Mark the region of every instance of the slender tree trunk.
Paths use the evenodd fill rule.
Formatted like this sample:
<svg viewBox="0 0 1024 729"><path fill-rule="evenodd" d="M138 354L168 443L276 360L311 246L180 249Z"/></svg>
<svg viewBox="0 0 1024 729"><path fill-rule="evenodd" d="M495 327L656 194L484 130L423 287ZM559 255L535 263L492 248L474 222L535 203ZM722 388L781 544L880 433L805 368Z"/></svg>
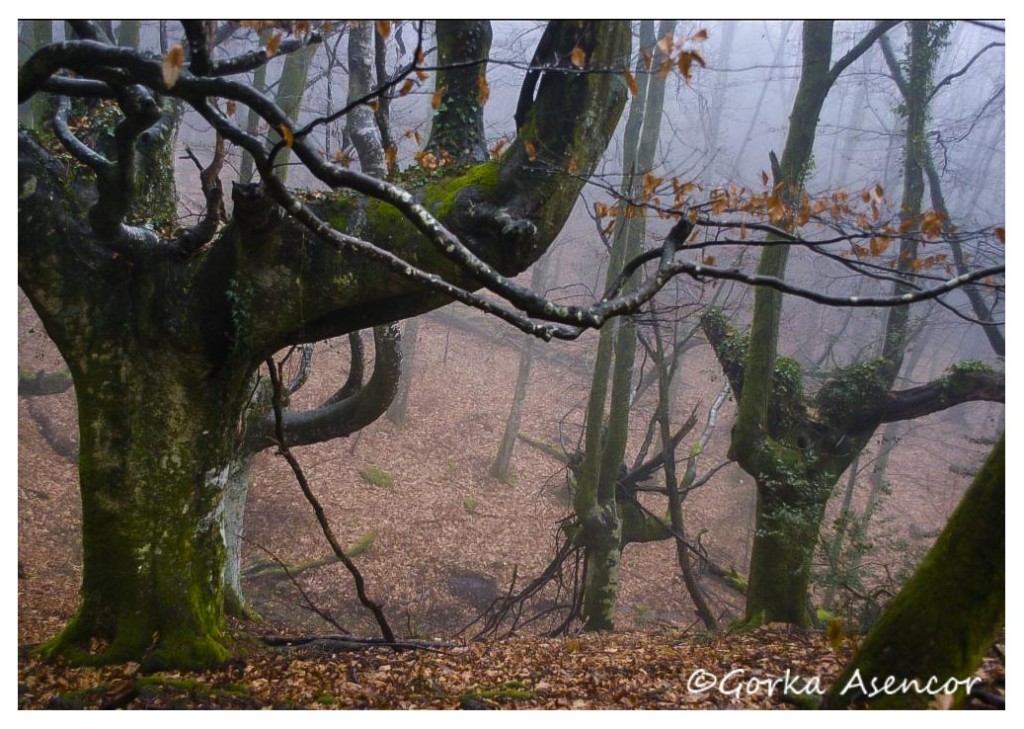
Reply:
<svg viewBox="0 0 1024 729"><path fill-rule="evenodd" d="M348 44L349 82L348 99L349 103L366 95L374 85L374 39L377 34L373 22L361 21L351 25ZM383 148L378 127L373 112L369 107L363 105L352 109L347 118L347 133L355 148L363 171L381 177L387 173Z"/></svg>
<svg viewBox="0 0 1024 729"><path fill-rule="evenodd" d="M607 323L601 331L588 406L584 457L573 505L582 529L581 538L586 548L587 564L583 604L584 631L613 630L622 547L630 537L623 530L623 521L617 501L617 483L626 448L636 343L635 322L626 318ZM628 200L639 196L643 173L651 169L660 126L664 95L664 80L652 74L641 74L639 67L637 76L646 80L633 100L626 126L623 194ZM625 262L640 252L645 225L643 216L622 214L616 227L608 271L608 284ZM653 22L644 20L641 25L641 49L654 47L655 39L671 32L674 23L663 20L656 37ZM605 403L609 398L609 378L611 386L607 420L604 414ZM635 286L635 278L623 290ZM656 48L654 64L659 63Z"/></svg>
<svg viewBox="0 0 1024 729"><path fill-rule="evenodd" d="M402 339L402 352L401 356L403 365L397 393L392 404L387 411L386 416L389 421L400 427L405 425L408 414L408 405L412 379L414 374L414 362L419 324L419 318L414 317L405 321Z"/></svg>
<svg viewBox="0 0 1024 729"><path fill-rule="evenodd" d="M525 399L528 387L536 343L535 338L527 337L523 343L511 409L496 458L490 468L489 473L501 482L509 482L511 461L518 434ZM547 276L551 258L551 254L547 254L535 264L531 279L531 288L535 291L543 291L546 286Z"/></svg>
<svg viewBox="0 0 1024 729"><path fill-rule="evenodd" d="M279 80L275 100L277 104L294 123L298 123L301 112L301 106L305 95L309 69L317 47L316 43L308 45L287 55ZM277 171L282 180L286 179L288 174L288 164L291 154L290 148L284 148L279 154L277 160ZM272 130L270 136L272 143L281 138L277 130Z"/></svg>
<svg viewBox="0 0 1024 729"><path fill-rule="evenodd" d="M828 570L824 581L826 588L822 603L825 609L831 609L836 587L836 581L840 572L840 561L842 557L842 550L848 527L853 516L852 509L852 501L856 486L859 467L860 453L854 459L848 471L847 482L838 516L835 523L835 532L826 550L826 554L828 561Z"/></svg>
<svg viewBox="0 0 1024 729"><path fill-rule="evenodd" d="M252 181L254 170L254 163L250 154L243 150L239 174L240 182L247 183ZM253 75L253 88L263 94L266 90L267 64L258 67ZM246 130L249 135L255 136L259 130L260 118L255 112L249 111L246 120ZM272 30L265 30L260 33L259 40L261 46L265 46L272 36Z"/></svg>
<svg viewBox="0 0 1024 729"><path fill-rule="evenodd" d="M120 22L117 30L116 39L118 46L132 48L139 47L140 43L141 27L141 22L137 20L124 20Z"/></svg>

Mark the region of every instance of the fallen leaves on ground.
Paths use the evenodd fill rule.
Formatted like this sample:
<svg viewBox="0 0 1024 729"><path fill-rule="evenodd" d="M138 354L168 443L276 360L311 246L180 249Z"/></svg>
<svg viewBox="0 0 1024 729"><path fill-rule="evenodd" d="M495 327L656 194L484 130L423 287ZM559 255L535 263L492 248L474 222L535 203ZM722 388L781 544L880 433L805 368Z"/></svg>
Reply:
<svg viewBox="0 0 1024 729"><path fill-rule="evenodd" d="M715 709L794 708L782 699L781 683L769 691L768 679L818 679L825 690L851 655L849 645L835 653L821 632L773 624L748 633L711 636L669 630L585 635L564 639L517 638L458 646L440 651L393 651L379 648L334 654L303 648L272 649L259 646L217 670L200 673L171 672L142 675L136 663L99 668L71 668L60 663L48 665L33 657L19 661L19 708L283 708L578 709ZM980 673L991 683L1002 681L1002 666L989 659ZM712 675L718 680L710 689L696 693L693 676L699 673L705 686Z"/></svg>

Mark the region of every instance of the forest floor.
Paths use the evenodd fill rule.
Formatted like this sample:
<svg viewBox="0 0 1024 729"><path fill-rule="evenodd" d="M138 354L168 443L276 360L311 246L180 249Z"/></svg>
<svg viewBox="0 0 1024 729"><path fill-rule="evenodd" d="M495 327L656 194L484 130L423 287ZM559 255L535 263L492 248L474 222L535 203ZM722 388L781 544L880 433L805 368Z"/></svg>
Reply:
<svg viewBox="0 0 1024 729"><path fill-rule="evenodd" d="M173 672L142 674L137 663L100 668L71 668L30 658L19 660L19 707L59 709L98 708L164 709L190 708L263 709L766 709L799 707L783 693L787 680L815 699L817 686L826 691L852 653L849 641L835 652L820 632L772 624L744 634L693 635L670 629L654 629L641 632L588 634L562 639L516 638L425 650L391 651L383 648L336 652L327 647L267 648L252 633L235 624L238 657L220 670L199 673ZM983 690L1001 694L1004 674L1002 662L989 656L978 674L984 679ZM979 700L970 705L985 708Z"/></svg>
<svg viewBox="0 0 1024 729"><path fill-rule="evenodd" d="M522 442L517 443L510 482L502 484L488 474L507 418L518 361L516 335L504 332L488 342L436 314L421 322L407 422L402 428L383 419L346 441L295 449L342 543L369 547L355 560L400 636L451 642L450 649L394 653L379 648L334 654L302 648L264 647L257 635L334 633L287 578L254 576L245 583L249 603L264 621L230 626L240 657L219 672L142 675L134 664L98 669L39 664L30 648L56 634L74 611L81 569L73 394L19 399L19 706L26 708L121 705L129 707L494 708L785 708L778 691L735 692L736 678L816 677L826 687L849 655L849 643L836 653L819 630L797 631L774 625L744 635L702 633L680 578L671 542L631 545L623 555L617 634L546 638L551 619L505 640L468 641L474 633L464 629L514 583L518 590L547 566L567 507L564 463ZM933 417L901 432L908 446L894 453L888 474L895 487L876 520L874 564L893 578L913 565L952 509L987 449L964 438L964 425ZM245 524L243 564L249 571L280 561L293 566L322 558L328 551L310 510L283 460L266 451L256 458ZM582 423L592 341L574 345L546 345L535 364L520 431L546 443L574 445ZM687 500L687 527L717 564L742 570L748 560L753 512L753 484L738 468L727 467ZM309 601L356 635L374 636L376 627L352 596L351 579L337 563L303 571L298 578ZM296 408L313 407L338 386L347 371L347 345L341 340L317 346L313 379L292 400ZM709 351L693 352L677 402L677 422L702 401L701 418L722 384L721 375ZM60 359L23 298L20 306L19 367L31 371L60 369ZM742 613L742 596L706 576L702 583L723 626ZM732 414L726 405L704 456L703 471L724 460ZM690 693L686 682L699 670L721 677L738 668L726 690ZM543 611L564 603L570 584L543 590L528 609ZM639 401L630 451L643 439L650 397ZM991 412L980 408L967 414L974 432L990 431ZM989 658L981 672L996 692L1003 673L1000 661ZM371 485L365 473L373 467L392 476L390 485ZM866 502L868 461L854 505ZM662 496L646 495L648 507L663 514Z"/></svg>

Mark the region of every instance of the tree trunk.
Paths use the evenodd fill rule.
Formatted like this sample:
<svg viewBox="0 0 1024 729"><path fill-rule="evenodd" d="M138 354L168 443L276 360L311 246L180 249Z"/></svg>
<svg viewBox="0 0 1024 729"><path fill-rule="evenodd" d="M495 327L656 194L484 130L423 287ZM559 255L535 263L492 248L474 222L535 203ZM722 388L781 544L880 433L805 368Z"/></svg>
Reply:
<svg viewBox="0 0 1024 729"><path fill-rule="evenodd" d="M623 519L617 501L617 484L628 438L630 400L636 345L636 324L627 318L607 323L601 331L587 412L585 445L578 486L573 505L582 530L581 539L586 548L587 564L583 604L584 631L613 630L618 587L619 566L624 539ZM664 79L641 71L638 60L637 76L646 80L633 100L626 126L625 141L623 196L627 201L638 198L643 173L651 169L662 116ZM621 215L615 230L608 270L608 285L624 263L639 254L646 222L642 216ZM639 45L646 50L655 45L655 39L670 32L675 23L663 20L656 37L652 21L642 21ZM607 420L604 413L610 379L611 389ZM636 286L635 277L622 288L625 293ZM655 48L654 65L660 62L660 49Z"/></svg>
<svg viewBox="0 0 1024 729"><path fill-rule="evenodd" d="M488 472L501 482L509 482L511 462L518 433L525 399L527 392L536 343L533 337L526 337L523 344L511 409L495 460ZM531 288L535 291L542 292L546 285L547 274L551 259L551 255L547 255L535 264L531 279Z"/></svg>
<svg viewBox="0 0 1024 729"><path fill-rule="evenodd" d="M819 531L832 484L815 488L807 481L796 481L799 485L792 489L787 483L758 479L757 483L756 530L752 548L748 578L746 618L751 625L773 622L785 622L803 626L809 625L810 619L807 610L807 597L813 558Z"/></svg>
<svg viewBox="0 0 1024 729"><path fill-rule="evenodd" d="M223 526L225 549L224 574L224 596L225 612L230 615L245 615L247 610L241 579L242 549L244 529L244 516L248 493L252 482L251 467L252 463L251 456L232 460L224 490L223 503Z"/></svg>
<svg viewBox="0 0 1024 729"><path fill-rule="evenodd" d="M481 162L489 158L483 122L483 112L486 93L486 62L474 63L488 58L492 39L491 21L469 20L438 20L436 29L438 48L438 64L441 68L436 75L436 87L440 93L440 104L434 117L426 149L449 153L457 161Z"/></svg>
<svg viewBox="0 0 1024 729"><path fill-rule="evenodd" d="M221 661L227 654L221 631L223 548L220 515L235 427L234 417L245 394L245 373L228 369L214 379L172 351L138 347L125 340L114 344L109 343L69 362L75 381L79 415L83 566L79 609L66 629L44 647L44 655L64 654L85 663L137 660L144 655L147 670L166 666L200 667ZM110 642L100 654L88 656L89 641L96 636Z"/></svg>
<svg viewBox="0 0 1024 729"><path fill-rule="evenodd" d="M826 699L827 709L867 704L873 708L894 709L925 709L943 696L915 690L871 696L871 681L882 684L890 675L898 681L916 678L922 687L934 676L933 687L959 685L953 697L954 706L965 699L964 681L975 672L1004 622L1005 608L1005 438L1000 439L937 540L907 584L897 594L843 673L836 679Z"/></svg>
<svg viewBox="0 0 1024 729"><path fill-rule="evenodd" d="M405 425L408 412L409 395L414 374L414 361L419 325L419 319L415 317L405 320L402 338L402 348L401 357L403 364L402 371L397 390L393 401L386 413L386 418L395 425L400 427Z"/></svg>
<svg viewBox="0 0 1024 729"><path fill-rule="evenodd" d="M348 104L364 96L374 87L374 39L377 34L373 23L366 21L350 25L348 52L349 74ZM361 105L354 108L347 116L346 131L356 150L362 171L377 176L384 176L390 171L386 169L384 150L374 112L367 106Z"/></svg>
<svg viewBox="0 0 1024 729"><path fill-rule="evenodd" d="M84 663L145 659L147 667L197 667L225 657L222 632L224 548L221 509L236 437L257 365L282 347L336 336L423 313L449 302L449 298L358 252L337 249L298 224L258 188L237 186L232 221L198 252L182 256L179 241L117 219L89 220L95 195L78 196L75 178L82 168L66 165L19 131L18 259L20 284L67 363L77 388L81 434L80 484L83 510L83 582L81 606L75 619L44 650L47 656L65 655ZM592 173L612 134L627 94L623 78L604 74L545 73L528 123L544 144L535 161L518 139L500 160L427 182L415 193L449 231L472 241L475 253L504 274L514 276L533 264L561 230L583 183L574 177L536 174L549 159L575 158L583 180ZM333 192L314 205L335 229L368 240L456 286L480 287L470 267L455 265L390 203ZM581 42L599 67L620 67L630 49L627 23L552 23L546 34L562 52ZM119 204L134 202L129 186L116 181L99 192ZM88 652L93 638L109 642L96 655ZM367 182L367 192L386 197L388 192ZM523 223L509 234L507 218ZM555 113L568 104L577 114Z"/></svg>

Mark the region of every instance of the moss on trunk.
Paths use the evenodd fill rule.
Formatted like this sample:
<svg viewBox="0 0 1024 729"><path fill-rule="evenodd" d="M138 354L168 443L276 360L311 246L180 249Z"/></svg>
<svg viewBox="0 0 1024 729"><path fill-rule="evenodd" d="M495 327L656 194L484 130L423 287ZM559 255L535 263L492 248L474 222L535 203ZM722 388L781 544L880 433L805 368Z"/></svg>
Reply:
<svg viewBox="0 0 1024 729"><path fill-rule="evenodd" d="M158 354L125 345L95 348L71 362L78 402L80 439L80 483L83 518L83 578L78 613L64 631L41 649L47 657L62 655L77 663L103 663L144 658L145 667L203 667L219 662L228 655L221 630L223 605L222 574L224 553L220 514L234 432L233 414L243 393L243 377L207 380L171 353ZM98 653L88 653L92 637L106 641Z"/></svg>
<svg viewBox="0 0 1024 729"><path fill-rule="evenodd" d="M892 601L851 662L834 683L825 701L829 709L867 704L873 708L926 708L943 695L913 689L872 695L872 680L881 686L890 675L899 681L916 678L923 687L933 677L932 687L957 684L953 699L955 705L965 699L964 681L975 672L1004 622L1005 608L1005 438L998 443L914 575Z"/></svg>

